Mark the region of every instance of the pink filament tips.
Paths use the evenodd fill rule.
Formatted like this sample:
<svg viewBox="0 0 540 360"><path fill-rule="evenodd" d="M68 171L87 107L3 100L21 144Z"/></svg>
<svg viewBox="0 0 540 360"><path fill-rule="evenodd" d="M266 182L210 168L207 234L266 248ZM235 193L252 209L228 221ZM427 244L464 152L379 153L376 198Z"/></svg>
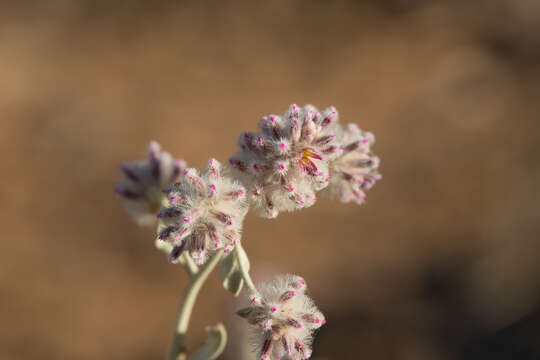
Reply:
<svg viewBox="0 0 540 360"><path fill-rule="evenodd" d="M216 191L216 186L214 184L210 184L209 187L214 191Z"/></svg>
<svg viewBox="0 0 540 360"><path fill-rule="evenodd" d="M262 301L259 297L253 296L250 300L251 303L259 306L262 305Z"/></svg>
<svg viewBox="0 0 540 360"><path fill-rule="evenodd" d="M270 310L272 311L270 312L276 312L277 310L277 308L276 307L272 307Z"/></svg>
<svg viewBox="0 0 540 360"><path fill-rule="evenodd" d="M286 149L286 144L284 143L280 143L279 147L283 150Z"/></svg>
<svg viewBox="0 0 540 360"><path fill-rule="evenodd" d="M287 190L289 191L287 192L294 192L295 188L291 185L292 186L289 186Z"/></svg>
<svg viewBox="0 0 540 360"><path fill-rule="evenodd" d="M270 328L271 324L270 325L270 321L266 321L263 326L264 329L266 329Z"/></svg>
<svg viewBox="0 0 540 360"><path fill-rule="evenodd" d="M285 168L286 167L282 164L280 164L279 167L280 170L284 170Z"/></svg>
<svg viewBox="0 0 540 360"><path fill-rule="evenodd" d="M232 221L230 220L229 219L226 223L227 226L231 226L232 225Z"/></svg>
<svg viewBox="0 0 540 360"><path fill-rule="evenodd" d="M192 219L188 216L186 216L183 218L183 222L185 223L189 223L191 220Z"/></svg>
<svg viewBox="0 0 540 360"><path fill-rule="evenodd" d="M186 168L183 173L185 175L187 175L189 172L188 168L187 170Z"/></svg>

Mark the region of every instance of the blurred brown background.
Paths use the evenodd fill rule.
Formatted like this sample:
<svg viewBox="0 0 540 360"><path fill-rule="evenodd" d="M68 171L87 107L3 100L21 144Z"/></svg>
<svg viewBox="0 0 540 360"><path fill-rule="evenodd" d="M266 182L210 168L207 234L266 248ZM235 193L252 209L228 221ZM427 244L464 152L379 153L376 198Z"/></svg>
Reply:
<svg viewBox="0 0 540 360"><path fill-rule="evenodd" d="M381 158L383 178L369 193L365 206L346 205L323 199L312 208L269 221L247 216L243 241L258 280L289 271L303 275L329 323L316 336L314 359L540 359L540 267L539 214L540 4L537 0L424 1L420 0L223 2L171 1L52 1L1 2L0 9L0 197L3 250L0 254L0 359L161 359L168 346L179 298L187 279L181 268L169 265L164 256L153 249L153 231L135 227L112 192L120 161L140 159L149 140L158 140L166 150L200 168L211 155L223 161L234 151L237 136L244 130L253 130L262 114L283 112L290 103L337 106L343 123L354 122L377 135L375 151ZM243 359L238 347L245 339L232 312L239 303L221 288L217 276L211 277L195 310L188 341L191 349L203 341L205 325L225 321L232 339L224 359Z"/></svg>

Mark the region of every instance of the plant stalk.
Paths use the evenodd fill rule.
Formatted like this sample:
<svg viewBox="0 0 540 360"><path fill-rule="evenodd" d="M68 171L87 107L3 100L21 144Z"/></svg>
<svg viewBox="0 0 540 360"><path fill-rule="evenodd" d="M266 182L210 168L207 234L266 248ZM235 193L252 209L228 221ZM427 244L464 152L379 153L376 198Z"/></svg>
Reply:
<svg viewBox="0 0 540 360"><path fill-rule="evenodd" d="M223 251L221 248L207 260L205 264L196 271L188 268L190 275L190 281L186 289L183 300L179 309L177 317L176 326L173 333L172 341L168 355L166 360L182 360L187 359L187 349L184 341L193 309L195 303L199 292L204 283L223 255Z"/></svg>

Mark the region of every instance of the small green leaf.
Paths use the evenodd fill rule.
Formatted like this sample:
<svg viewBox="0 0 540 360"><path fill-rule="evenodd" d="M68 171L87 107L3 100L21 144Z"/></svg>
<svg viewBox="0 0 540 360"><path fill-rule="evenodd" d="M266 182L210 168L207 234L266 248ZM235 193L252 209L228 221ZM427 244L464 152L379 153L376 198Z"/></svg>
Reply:
<svg viewBox="0 0 540 360"><path fill-rule="evenodd" d="M225 348L227 341L227 335L225 327L221 323L213 327L206 327L207 339L204 346L203 346L194 353L191 358L193 360L215 360L221 355Z"/></svg>
<svg viewBox="0 0 540 360"><path fill-rule="evenodd" d="M247 255L241 244L238 244L235 248L235 252L237 259L240 263L243 269L247 272L249 272L250 268L250 263Z"/></svg>
<svg viewBox="0 0 540 360"><path fill-rule="evenodd" d="M249 271L250 264L247 255L239 243L230 253L224 256L219 266L219 272L224 288L232 293L237 297L241 291L244 284L244 281L240 267L240 262L246 271Z"/></svg>

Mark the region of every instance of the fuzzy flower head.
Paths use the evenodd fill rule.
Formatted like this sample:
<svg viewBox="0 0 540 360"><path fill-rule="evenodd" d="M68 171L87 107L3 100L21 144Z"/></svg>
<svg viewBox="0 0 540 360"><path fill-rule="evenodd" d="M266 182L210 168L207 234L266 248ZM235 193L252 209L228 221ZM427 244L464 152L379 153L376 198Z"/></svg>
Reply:
<svg viewBox="0 0 540 360"><path fill-rule="evenodd" d="M381 177L377 170L379 166L380 162L379 158L373 154L371 148L375 141L375 136L369 132L364 132L355 124L349 124L347 128L341 134L340 141L342 144L342 151L339 156L331 162L330 166L331 176L329 186L323 191L332 197L340 199L343 203L352 202L362 204L365 200L366 195L365 191L370 189Z"/></svg>
<svg viewBox="0 0 540 360"><path fill-rule="evenodd" d="M324 315L317 309L312 300L305 294L306 284L304 279L295 275L285 275L276 277L272 282L261 285L257 292L250 294L250 306L239 310L237 314L246 319L250 324L255 325L255 336L257 349L261 360L278 360L286 358L296 360L308 359L311 354L311 345L314 331L325 323Z"/></svg>
<svg viewBox="0 0 540 360"><path fill-rule="evenodd" d="M138 225L147 226L154 224L156 220L156 214L161 206L163 197L162 190L168 187L177 181L184 170L186 165L184 160L176 160L167 152L162 152L160 145L156 142L151 142L148 146L148 159L122 164L120 168L123 175L123 179L115 184L115 191L124 201L125 208Z"/></svg>
<svg viewBox="0 0 540 360"><path fill-rule="evenodd" d="M293 103L282 116L276 115L264 116L259 123L259 131L255 133L245 133L240 136L238 143L240 149L229 161L248 190L248 197L255 210L260 216L272 218L277 216L280 210L290 211L313 205L316 200L315 192L325 188L329 181L329 161L339 156L341 150L337 141L337 131L338 113L333 106L321 112L311 105L302 108Z"/></svg>
<svg viewBox="0 0 540 360"><path fill-rule="evenodd" d="M176 262L183 250L187 250L197 264L202 264L210 252L223 248L225 252L230 252L240 239L240 235L243 219L247 211L244 188L230 178L223 175L222 166L216 159L210 159L205 169L200 173L195 169L186 169L180 181L171 186L165 191L169 201L169 206L161 209L157 215L165 225L159 230L158 240L170 242L173 246L169 256L169 262Z"/></svg>

